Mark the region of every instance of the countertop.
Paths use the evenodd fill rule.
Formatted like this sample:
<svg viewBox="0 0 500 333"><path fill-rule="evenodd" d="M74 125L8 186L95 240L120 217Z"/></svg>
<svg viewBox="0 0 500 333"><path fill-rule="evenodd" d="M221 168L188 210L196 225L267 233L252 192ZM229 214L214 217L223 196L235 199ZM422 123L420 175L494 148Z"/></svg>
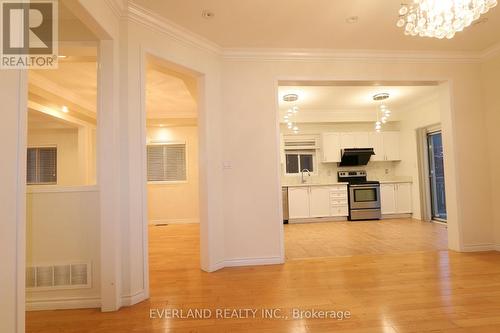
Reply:
<svg viewBox="0 0 500 333"><path fill-rule="evenodd" d="M348 183L346 182L335 182L331 183L330 182L326 183L311 183L297 184L293 184L287 185L283 184L282 187L302 187L321 186L333 186L344 185L348 185ZM405 180L401 179L399 180L381 180L380 183L383 184L389 184L408 183L414 183L410 180Z"/></svg>
<svg viewBox="0 0 500 333"><path fill-rule="evenodd" d="M296 184L286 185L282 185L282 187L303 187L320 186L329 186L348 185L348 183L346 182L340 182L342 183L336 182L338 183L312 183Z"/></svg>

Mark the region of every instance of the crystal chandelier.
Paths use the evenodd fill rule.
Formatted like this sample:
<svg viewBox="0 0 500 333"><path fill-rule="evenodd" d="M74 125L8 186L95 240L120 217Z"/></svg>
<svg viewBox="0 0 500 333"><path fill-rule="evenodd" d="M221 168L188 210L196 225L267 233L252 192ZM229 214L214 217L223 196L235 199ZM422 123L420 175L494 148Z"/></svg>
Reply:
<svg viewBox="0 0 500 333"><path fill-rule="evenodd" d="M294 116L298 113L299 109L296 105L288 109L286 114L284 117L284 119L287 124L288 129L293 131L295 135L299 133L299 129L298 127L293 121ZM285 102L292 103L297 101L299 97L297 94L288 94L282 97Z"/></svg>
<svg viewBox="0 0 500 333"><path fill-rule="evenodd" d="M387 123L390 117L392 112L391 111L383 101L387 100L390 96L388 93L381 93L373 96L373 100L376 102L380 102L380 104L377 109L377 119L375 125L375 131L377 132L381 132L383 124Z"/></svg>
<svg viewBox="0 0 500 333"><path fill-rule="evenodd" d="M397 22L397 26L405 29L405 35L428 37L432 37L441 39L446 38L450 39L454 37L456 33L469 26L483 14L487 13L489 10L497 5L497 0L413 0L412 4L402 4L399 13L399 19Z"/></svg>

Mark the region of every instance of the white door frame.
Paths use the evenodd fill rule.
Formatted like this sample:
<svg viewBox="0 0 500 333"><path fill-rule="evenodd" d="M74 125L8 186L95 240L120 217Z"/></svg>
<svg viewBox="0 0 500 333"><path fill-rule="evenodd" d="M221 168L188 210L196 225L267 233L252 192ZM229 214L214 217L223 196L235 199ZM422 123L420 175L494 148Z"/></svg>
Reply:
<svg viewBox="0 0 500 333"><path fill-rule="evenodd" d="M205 180L209 177L206 166L207 153L206 140L204 140L206 133L205 121L206 117L205 88L204 82L205 78L205 74L198 71L176 63L166 57L162 54L151 48L141 47L140 62L140 77L141 129L141 144L143 148L141 154L141 174L143 187L142 188L142 212L143 240L144 256L143 260L144 264L144 277L146 294L149 295L149 244L148 229L149 227L147 197L147 156L146 152L147 138L147 126L146 103L146 79L147 59L148 55L153 57L166 64L164 65L197 78L198 86L197 95L198 122L197 123L199 150L199 196L200 214L199 218L200 228L200 268L205 271L210 272L219 268L211 265L208 259L209 255L209 237L208 232L209 228L208 207L208 188Z"/></svg>

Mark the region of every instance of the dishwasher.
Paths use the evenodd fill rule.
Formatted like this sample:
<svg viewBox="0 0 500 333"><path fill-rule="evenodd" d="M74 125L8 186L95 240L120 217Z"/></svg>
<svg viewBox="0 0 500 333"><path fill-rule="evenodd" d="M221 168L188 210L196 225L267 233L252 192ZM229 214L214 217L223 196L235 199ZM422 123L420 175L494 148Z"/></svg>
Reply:
<svg viewBox="0 0 500 333"><path fill-rule="evenodd" d="M283 222L284 224L288 224L289 216L289 211L288 192L288 187L282 187L282 197L283 215Z"/></svg>

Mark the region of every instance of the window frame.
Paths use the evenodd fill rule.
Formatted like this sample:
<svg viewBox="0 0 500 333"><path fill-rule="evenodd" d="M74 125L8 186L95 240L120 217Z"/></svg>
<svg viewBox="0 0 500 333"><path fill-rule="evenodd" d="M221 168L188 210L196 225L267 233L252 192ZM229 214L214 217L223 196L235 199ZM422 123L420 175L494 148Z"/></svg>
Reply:
<svg viewBox="0 0 500 333"><path fill-rule="evenodd" d="M54 182L46 182L28 183L27 174L28 166L28 162L26 159L26 176L25 174L26 180L26 185L29 186L57 186L59 183L59 152L58 145L56 144L48 144L44 145L28 145L26 148L26 154L28 154L28 149L32 149L55 148L56 152L56 159L55 163L56 167L56 177L55 175L56 181Z"/></svg>
<svg viewBox="0 0 500 333"><path fill-rule="evenodd" d="M188 166L189 161L188 152L188 141L180 141L158 142L153 141L146 144L146 180L148 185L170 185L185 184L189 183L189 170ZM185 154L185 169L186 180L177 180L171 181L167 180L157 181L148 181L148 172L149 170L148 165L147 150L149 146L174 146L176 145L183 145Z"/></svg>
<svg viewBox="0 0 500 333"><path fill-rule="evenodd" d="M300 156L303 155L311 155L312 157L313 171L309 173L314 176L318 175L317 153L317 149L301 149L297 150L291 149L285 149L284 153L285 155L285 159L284 168L285 176L289 176L291 177L296 176L300 176L302 168L300 160ZM298 159L299 171L298 173L288 173L286 162L287 156L289 154L294 155L298 155L297 158Z"/></svg>

